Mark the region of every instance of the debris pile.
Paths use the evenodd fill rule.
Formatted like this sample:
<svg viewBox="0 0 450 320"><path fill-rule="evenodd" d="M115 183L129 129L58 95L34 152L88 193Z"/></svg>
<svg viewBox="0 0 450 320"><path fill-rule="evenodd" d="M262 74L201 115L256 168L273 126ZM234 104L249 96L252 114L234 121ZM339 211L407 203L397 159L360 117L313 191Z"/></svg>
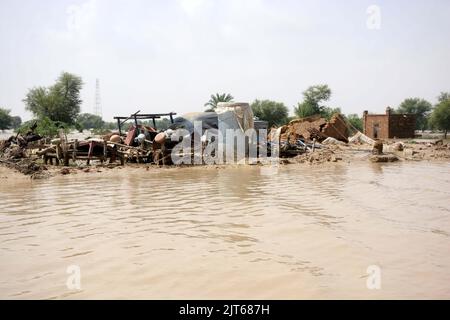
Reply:
<svg viewBox="0 0 450 320"><path fill-rule="evenodd" d="M372 139L366 135L359 131L354 135L355 136L350 137L348 142L354 144L366 144L373 145L375 142L376 141Z"/></svg>
<svg viewBox="0 0 450 320"><path fill-rule="evenodd" d="M269 134L269 141L273 142L275 137L279 137L280 153L280 157L293 157L308 153L312 153L317 149L326 149L330 145L344 145L348 143L349 129L345 120L341 114L334 114L329 121L317 115L293 120L288 124L279 128L273 128ZM318 154L320 159L327 159L324 161L333 161L333 157L322 156L323 152ZM316 156L312 157L307 156L299 158L304 162L307 160L313 162Z"/></svg>
<svg viewBox="0 0 450 320"><path fill-rule="evenodd" d="M39 164L35 162L35 160L29 158L25 158L15 163L8 163L7 166L9 166L21 173L25 175L29 175L32 179L42 179L50 177L51 175L48 171L47 167Z"/></svg>
<svg viewBox="0 0 450 320"><path fill-rule="evenodd" d="M7 146L4 143L0 151L1 153L1 157L5 159L11 159L9 160L17 159L21 159L26 157L25 148L19 146L15 144L14 144Z"/></svg>
<svg viewBox="0 0 450 320"><path fill-rule="evenodd" d="M329 137L325 139L322 143L324 145L345 145L345 143L332 137Z"/></svg>
<svg viewBox="0 0 450 320"><path fill-rule="evenodd" d="M293 160L294 163L303 163L318 164L322 164L328 162L336 162L342 160L342 157L336 154L333 150L329 149L322 149L324 150L319 150L314 152L301 154L296 156Z"/></svg>
<svg viewBox="0 0 450 320"><path fill-rule="evenodd" d="M373 143L372 154L375 155L379 155L383 154L383 143L380 141L375 141L374 145Z"/></svg>
<svg viewBox="0 0 450 320"><path fill-rule="evenodd" d="M194 159L213 143L229 143L225 140L216 141L219 133L232 129L244 131L255 126L250 106L243 103L222 105L216 112L206 112L186 114L181 117L173 118L176 113L160 114L140 114L139 111L127 117L116 117L119 131L97 138L86 138L86 140L69 139L62 129L57 139L44 138L34 133L35 125L24 135L18 134L0 142L0 164L14 169L35 179L49 177L51 172L65 175L78 172L69 165L87 172L91 171L88 167L92 160L99 161L105 168L112 168L127 163L172 164L171 156L174 149L182 141L186 140L192 148L183 148L178 156ZM261 155L261 148L267 148L263 154L270 156L272 152L279 152L280 163L301 163L318 164L359 159L375 162L391 162L399 160L450 159L450 145L440 140L389 141L374 140L359 132L349 138L349 128L343 116L335 113L329 121L319 116L315 116L293 120L288 124L271 130L267 139L257 139L257 153ZM170 121L164 129L157 129L155 120L164 116L170 117ZM65 166L57 171L48 169L46 165ZM122 131L125 122L134 119L134 123L127 127L127 131ZM153 127L147 122L141 122L146 119L153 120ZM199 149L196 149L195 138L198 137ZM179 134L178 129L183 129L183 135ZM210 155L215 156L217 151Z"/></svg>
<svg viewBox="0 0 450 320"><path fill-rule="evenodd" d="M281 132L281 141L287 141L294 142L300 139L304 141L311 141L315 140L321 142L330 137L343 142L347 143L348 141L349 130L344 118L341 114L336 114L328 121L318 115L299 119L292 120L289 124L282 127Z"/></svg>
<svg viewBox="0 0 450 320"><path fill-rule="evenodd" d="M15 143L18 141L13 137L9 138L11 139L0 141L0 163L8 167L16 170L21 173L25 175L30 175L32 179L39 179L48 177L49 175L45 166L41 165L36 162L37 159L29 157L27 153L27 144L21 143L21 146Z"/></svg>

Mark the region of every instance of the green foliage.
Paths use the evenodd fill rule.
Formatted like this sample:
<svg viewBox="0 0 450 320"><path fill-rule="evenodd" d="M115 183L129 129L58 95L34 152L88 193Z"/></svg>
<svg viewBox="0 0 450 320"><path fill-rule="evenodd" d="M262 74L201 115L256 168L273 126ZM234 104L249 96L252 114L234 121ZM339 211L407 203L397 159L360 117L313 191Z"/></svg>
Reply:
<svg viewBox="0 0 450 320"><path fill-rule="evenodd" d="M82 129L97 129L104 128L105 123L101 117L97 115L87 113L83 113L83 114L78 115L76 122L79 128Z"/></svg>
<svg viewBox="0 0 450 320"><path fill-rule="evenodd" d="M395 111L397 113L405 113L416 114L416 130L426 130L428 121L427 120L429 115L432 108L432 104L424 99L416 98L409 98L405 99Z"/></svg>
<svg viewBox="0 0 450 320"><path fill-rule="evenodd" d="M321 85L310 86L306 91L303 92L304 97L304 101L310 103L311 105L315 105L319 107L320 102L329 100L331 96L331 89L325 84Z"/></svg>
<svg viewBox="0 0 450 320"><path fill-rule="evenodd" d="M81 133L81 131L82 133L84 129L83 127L79 122L75 122L74 127L77 131Z"/></svg>
<svg viewBox="0 0 450 320"><path fill-rule="evenodd" d="M12 118L10 114L10 110L8 109L0 108L0 130L10 129L10 128L12 124Z"/></svg>
<svg viewBox="0 0 450 320"><path fill-rule="evenodd" d="M40 119L36 119L24 122L16 131L21 134L25 134L29 131L31 126L36 122L37 126L34 132L44 137L52 138L58 136L60 128L64 130L64 132L69 133L72 128L70 125L61 122L57 122L53 121L46 117Z"/></svg>
<svg viewBox="0 0 450 320"><path fill-rule="evenodd" d="M36 118L40 119L47 118L53 121L58 121L70 124L74 123L80 111L81 100L80 97L80 91L83 84L81 78L75 75L63 71L54 85L47 88L43 87L36 87L29 90L24 101L27 110L32 112Z"/></svg>
<svg viewBox="0 0 450 320"><path fill-rule="evenodd" d="M161 119L155 119L156 127L157 131L166 130L168 129L171 124L171 121L167 118L163 118ZM155 127L152 120L148 120L146 121L138 121L139 124L147 126L154 128ZM134 126L134 121L131 121L126 123L123 127L124 130L129 130L130 126ZM118 125L114 126L117 127L117 126Z"/></svg>
<svg viewBox="0 0 450 320"><path fill-rule="evenodd" d="M441 92L439 96L438 97L438 103L445 102L443 101L450 100L450 92Z"/></svg>
<svg viewBox="0 0 450 320"><path fill-rule="evenodd" d="M330 99L332 93L330 88L326 84L320 85L310 86L307 90L302 93L304 98L302 102L298 103L297 107L294 107L294 113L300 118L311 116L317 114L326 117L330 117L333 111L339 109L332 109L328 107L321 105L321 103Z"/></svg>
<svg viewBox="0 0 450 320"><path fill-rule="evenodd" d="M350 124L350 129L357 130L361 132L363 131L363 119L356 114L350 114L346 116L347 120Z"/></svg>
<svg viewBox="0 0 450 320"><path fill-rule="evenodd" d="M104 122L103 127L104 129L111 130L118 130L117 122Z"/></svg>
<svg viewBox="0 0 450 320"><path fill-rule="evenodd" d="M323 107L321 110L320 115L328 120L330 120L333 115L337 113L341 114L341 109L339 108Z"/></svg>
<svg viewBox="0 0 450 320"><path fill-rule="evenodd" d="M11 129L15 129L19 128L22 122L21 118L18 116L11 116L10 113L10 109L0 108L0 130Z"/></svg>
<svg viewBox="0 0 450 320"><path fill-rule="evenodd" d="M154 129L161 130L167 130L171 124L171 121L169 119L165 118L164 118L160 120L156 120L156 128ZM153 124L150 125L153 127Z"/></svg>
<svg viewBox="0 0 450 320"><path fill-rule="evenodd" d="M447 137L447 133L450 128L450 97L445 100L441 101L434 109L432 115L431 113L430 122L432 126L432 127L444 131L445 138Z"/></svg>
<svg viewBox="0 0 450 320"><path fill-rule="evenodd" d="M269 100L258 100L256 99L251 105L253 112L254 116L261 120L268 121L269 127L276 126L280 126L285 124L288 120L288 108L282 103Z"/></svg>
<svg viewBox="0 0 450 320"><path fill-rule="evenodd" d="M215 95L211 95L210 100L206 103L203 105L206 107L211 107L206 111L214 111L216 108L219 102L233 102L231 101L235 98L232 95L223 93L223 94L216 93Z"/></svg>
<svg viewBox="0 0 450 320"><path fill-rule="evenodd" d="M297 107L294 107L294 112L298 118L303 118L311 116L315 114L318 114L319 112L314 106L306 102L301 102L303 103L299 103Z"/></svg>
<svg viewBox="0 0 450 320"><path fill-rule="evenodd" d="M20 127L22 123L22 121L21 117L17 116L12 116L11 124L11 128L15 130L16 129Z"/></svg>

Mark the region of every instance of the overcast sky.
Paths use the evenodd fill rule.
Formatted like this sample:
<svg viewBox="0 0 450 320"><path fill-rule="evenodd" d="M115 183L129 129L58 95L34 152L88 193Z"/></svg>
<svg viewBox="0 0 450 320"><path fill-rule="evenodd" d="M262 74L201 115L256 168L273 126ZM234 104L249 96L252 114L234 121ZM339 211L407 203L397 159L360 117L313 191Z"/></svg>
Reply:
<svg viewBox="0 0 450 320"><path fill-rule="evenodd" d="M12 114L28 119L32 116L26 112L22 101L28 89L34 86L50 86L63 70L82 76L84 83L82 112L93 112L95 101L95 79L99 77L104 120L110 120L115 114L127 115L139 109L148 113L175 111L179 113L202 110L211 93L230 92L239 102L250 102L257 98L284 102L291 109L302 97L302 92L310 85L327 83L333 91L329 106L341 108L344 113L361 113L365 109L374 112L384 112L386 106L396 106L406 97L422 97L434 103L440 91L450 91L450 1L357 1L193 0L168 1L136 0L121 1L115 0L44 0L38 1L0 0L0 106L12 109Z"/></svg>

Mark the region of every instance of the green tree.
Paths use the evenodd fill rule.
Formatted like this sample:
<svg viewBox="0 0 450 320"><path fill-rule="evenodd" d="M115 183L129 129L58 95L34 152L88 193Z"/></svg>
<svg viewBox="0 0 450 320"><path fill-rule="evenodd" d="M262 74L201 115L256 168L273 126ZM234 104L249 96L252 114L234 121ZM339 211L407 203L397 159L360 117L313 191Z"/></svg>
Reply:
<svg viewBox="0 0 450 320"><path fill-rule="evenodd" d="M118 127L117 122L105 122L103 126L104 129L111 130L118 130Z"/></svg>
<svg viewBox="0 0 450 320"><path fill-rule="evenodd" d="M6 129L10 129L12 122L12 118L10 115L10 110L8 109L0 108L0 130L4 131Z"/></svg>
<svg viewBox="0 0 450 320"><path fill-rule="evenodd" d="M432 109L432 104L424 99L418 98L409 98L405 99L395 111L397 113L405 113L416 114L416 130L425 130L427 127L428 120L427 120L430 113Z"/></svg>
<svg viewBox="0 0 450 320"><path fill-rule="evenodd" d="M87 113L83 113L79 115L78 116L76 121L80 128L81 129L98 129L103 128L105 123L101 117L97 115Z"/></svg>
<svg viewBox="0 0 450 320"><path fill-rule="evenodd" d="M310 86L307 90L303 92L304 97L304 101L310 103L319 107L321 107L320 104L323 101L328 101L330 98L332 93L330 88L325 84L321 85L318 85Z"/></svg>
<svg viewBox="0 0 450 320"><path fill-rule="evenodd" d="M46 117L42 117L44 118L36 119L24 122L17 130L18 133L24 134L28 132L31 127L35 124L38 124L34 131L36 133L44 137L48 137L50 138L58 136L60 128L62 129L67 133L70 131L71 127L68 127L65 123L57 122L53 121Z"/></svg>
<svg viewBox="0 0 450 320"><path fill-rule="evenodd" d="M310 86L307 90L303 92L303 102L298 103L297 107L294 107L294 112L297 116L301 118L313 115L318 114L325 116L329 114L330 110L326 107L321 103L329 100L331 96L331 89L325 84L319 85Z"/></svg>
<svg viewBox="0 0 450 320"><path fill-rule="evenodd" d="M47 88L43 87L36 87L29 90L24 101L27 110L32 112L38 119L44 118L48 118L52 121L57 121L72 124L76 121L77 116L80 111L80 106L82 101L80 98L80 92L83 84L81 78L75 75L63 71L54 85Z"/></svg>
<svg viewBox="0 0 450 320"><path fill-rule="evenodd" d="M337 113L339 114L341 113L341 109L339 108L323 107L320 113L322 117L327 118L325 119L330 120L333 115Z"/></svg>
<svg viewBox="0 0 450 320"><path fill-rule="evenodd" d="M443 100L439 103L437 105L434 109L432 113L430 118L430 122L433 128L436 128L444 131L444 137L446 140L447 136L448 130L450 130L450 97L445 100Z"/></svg>
<svg viewBox="0 0 450 320"><path fill-rule="evenodd" d="M439 96L438 97L438 101L439 103L443 102L447 100L450 100L450 92L441 92Z"/></svg>
<svg viewBox="0 0 450 320"><path fill-rule="evenodd" d="M357 115L359 114L350 114L346 117L351 126L350 126L353 130L355 129L362 132L363 130L363 122L362 118Z"/></svg>
<svg viewBox="0 0 450 320"><path fill-rule="evenodd" d="M308 103L304 102L300 103L299 103L297 107L294 107L294 111L295 115L299 118L303 118L311 116L315 114L318 114L318 112L314 107L314 106Z"/></svg>
<svg viewBox="0 0 450 320"><path fill-rule="evenodd" d="M14 129L16 129L20 127L22 123L22 121L21 117L17 116L12 116L11 124L11 128Z"/></svg>
<svg viewBox="0 0 450 320"><path fill-rule="evenodd" d="M232 95L223 93L223 94L216 93L215 95L211 95L210 100L206 103L204 105L205 107L209 107L210 108L206 111L214 111L216 108L219 102L232 102L234 98Z"/></svg>
<svg viewBox="0 0 450 320"><path fill-rule="evenodd" d="M258 119L263 120L268 122L269 127L275 126L279 126L287 123L288 119L288 108L282 103L269 100L260 100L256 99L251 105L253 113Z"/></svg>
<svg viewBox="0 0 450 320"><path fill-rule="evenodd" d="M171 124L171 122L170 120L166 118L163 118L159 120L156 120L156 129L159 130L167 130ZM153 124L150 125L153 126Z"/></svg>

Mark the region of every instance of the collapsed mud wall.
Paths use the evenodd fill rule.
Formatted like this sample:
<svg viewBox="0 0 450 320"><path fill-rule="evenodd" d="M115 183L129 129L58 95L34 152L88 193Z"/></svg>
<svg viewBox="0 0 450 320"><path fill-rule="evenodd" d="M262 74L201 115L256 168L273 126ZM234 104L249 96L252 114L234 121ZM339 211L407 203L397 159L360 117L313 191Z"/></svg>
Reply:
<svg viewBox="0 0 450 320"><path fill-rule="evenodd" d="M346 122L344 118L341 114L334 114L331 119L327 122L322 131L324 135L328 137L332 137L336 139L347 143L348 142L349 130Z"/></svg>
<svg viewBox="0 0 450 320"><path fill-rule="evenodd" d="M281 141L288 141L293 144L298 139L303 139L306 141L311 141L315 139L320 142L331 136L336 139L347 143L348 141L349 132L348 127L343 116L339 114L336 114L328 121L318 115L293 120L287 125L283 126L281 129Z"/></svg>

